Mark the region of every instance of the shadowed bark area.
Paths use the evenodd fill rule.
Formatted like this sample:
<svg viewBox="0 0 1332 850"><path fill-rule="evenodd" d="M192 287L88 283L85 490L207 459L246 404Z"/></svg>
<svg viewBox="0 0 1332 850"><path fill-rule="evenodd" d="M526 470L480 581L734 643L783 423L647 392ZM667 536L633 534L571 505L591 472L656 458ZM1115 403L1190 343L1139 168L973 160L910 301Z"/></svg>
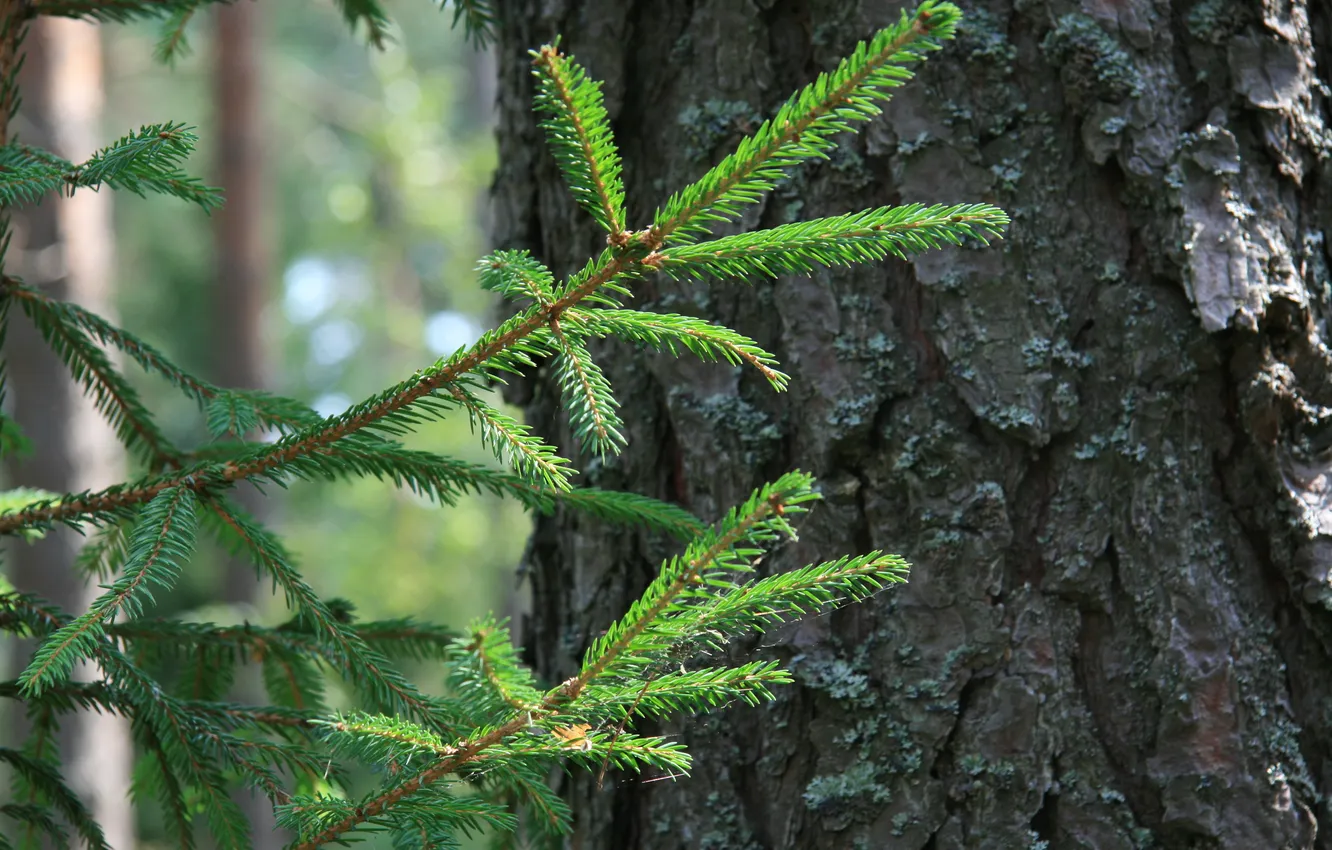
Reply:
<svg viewBox="0 0 1332 850"><path fill-rule="evenodd" d="M1332 183L1326 80L1332 59L1332 7L1305 0L968 1L964 29L861 135L846 140L828 162L800 171L743 222L762 226L889 203L994 201L1015 219L1007 240L989 250L940 250L914 260L753 284L678 285L652 278L636 288L640 306L706 316L741 329L777 353L793 379L789 394L775 396L757 374L608 347L601 354L625 410L631 446L621 458L585 465L585 482L677 500L710 520L773 474L798 466L820 475L827 499L804 523L802 537L767 562L769 571L877 547L913 561L912 583L868 603L802 622L737 651L782 659L799 679L772 703L665 725L695 756L693 776L681 781L561 779L578 815L574 847L591 848L1167 848L1332 848L1332 713L1332 359L1327 340ZM501 55L501 168L495 190L499 245L526 248L566 273L604 243L562 187L530 113L529 49L562 32L567 46L606 85L607 103L624 153L632 224L719 157L791 92L895 17L902 4L867 0L505 0ZM534 602L527 652L550 681L570 675L589 640L639 593L668 549L662 541L563 518L539 523L529 556ZM553 379L544 371L513 391L538 427L572 452Z"/></svg>

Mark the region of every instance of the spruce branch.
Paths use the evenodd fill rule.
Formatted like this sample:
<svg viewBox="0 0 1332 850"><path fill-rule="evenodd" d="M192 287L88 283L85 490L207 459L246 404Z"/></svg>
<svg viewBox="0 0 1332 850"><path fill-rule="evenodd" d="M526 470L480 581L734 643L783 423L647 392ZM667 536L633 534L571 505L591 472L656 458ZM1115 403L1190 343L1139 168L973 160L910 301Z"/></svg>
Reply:
<svg viewBox="0 0 1332 850"><path fill-rule="evenodd" d="M853 601L861 601L889 584L905 582L910 567L901 557L875 551L859 556L842 558L781 573L721 591L699 605L686 622L688 630L695 638L702 636L711 648L720 650L721 644L811 611L825 607L843 598Z"/></svg>
<svg viewBox="0 0 1332 850"><path fill-rule="evenodd" d="M536 687L531 672L520 662L512 644L510 632L504 623L486 617L469 627L468 635L455 641L448 658L450 671L447 682L451 691L483 717L503 719L513 711L539 711L543 695Z"/></svg>
<svg viewBox="0 0 1332 850"><path fill-rule="evenodd" d="M185 174L177 168L193 151L198 138L186 125L174 122L146 126L134 133L121 138L95 154L76 169L69 179L72 186L95 188L103 184L144 196L149 192L172 195L210 210L222 205L221 191Z"/></svg>
<svg viewBox="0 0 1332 850"><path fill-rule="evenodd" d="M893 90L914 76L908 66L923 60L928 52L939 48L941 41L952 38L962 12L952 3L924 0L910 16L904 9L898 22L860 44L830 73L825 73L789 99L770 120L695 183L672 196L655 216L652 230L654 247L669 240L681 244L706 233L710 223L738 217L742 205L757 203L788 168L810 158L823 157L835 146L832 137L880 114L880 104L890 98Z"/></svg>
<svg viewBox="0 0 1332 850"><path fill-rule="evenodd" d="M525 298L536 304L544 306L555 300L553 276L549 269L534 258L525 250L501 250L486 256L478 263L479 283L483 289L496 292L510 300Z"/></svg>
<svg viewBox="0 0 1332 850"><path fill-rule="evenodd" d="M33 789L39 793L54 806L79 835L88 850L111 850L99 826L78 796L71 791L56 767L43 760L7 747L0 747L0 763L5 763Z"/></svg>
<svg viewBox="0 0 1332 850"><path fill-rule="evenodd" d="M451 3L454 9L452 24L455 29L459 23L463 24L466 38L478 49L484 49L496 40L499 22L492 0L440 0L441 7Z"/></svg>
<svg viewBox="0 0 1332 850"><path fill-rule="evenodd" d="M791 674L776 661L756 661L733 667L709 668L661 675L648 681L636 692L617 686L589 685L582 694L590 717L607 711L607 716L627 717L631 715L662 716L694 711L701 705L719 707L738 699L752 706L773 698L770 686L788 684L792 681Z"/></svg>
<svg viewBox="0 0 1332 850"><path fill-rule="evenodd" d="M29 17L50 16L77 18L105 23L126 23L143 17L156 17L189 9L204 2L231 2L235 0L26 0L26 10Z"/></svg>
<svg viewBox="0 0 1332 850"><path fill-rule="evenodd" d="M117 349L133 360L146 372L158 375L207 412L215 403L253 410L260 424L286 430L309 425L321 418L306 406L293 400L258 391L229 390L221 388L190 374L175 364L161 352L135 335L108 322L101 317L72 303L51 298L39 290L11 277L0 278L0 295L11 297L22 305L30 303L32 309L50 317L53 322L78 329L101 345Z"/></svg>
<svg viewBox="0 0 1332 850"><path fill-rule="evenodd" d="M182 461L181 455L159 429L134 388L128 383L103 352L79 327L67 321L51 300L19 296L18 305L50 347L92 399L97 409L115 429L121 442L153 466L180 466ZM22 290L11 290L5 294L18 294Z"/></svg>
<svg viewBox="0 0 1332 850"><path fill-rule="evenodd" d="M521 473L553 489L569 489L568 479L573 473L566 459L558 455L556 449L533 434L529 426L520 423L489 405L463 385L455 385L448 388L452 397L468 414L474 432L479 433L483 445L490 447L501 462L508 462Z"/></svg>
<svg viewBox="0 0 1332 850"><path fill-rule="evenodd" d="M468 349L440 361L436 365L334 417L295 431L246 459L230 462L205 477L193 471L151 479L128 486L109 487L101 491L71 495L56 502L45 503L0 516L0 535L12 534L28 526L70 521L86 515L102 518L115 516L118 511L148 501L165 488L183 485L198 490L206 486L218 486L273 472L296 459L362 430L378 428L391 433L407 428L424 417L439 414L446 407L435 394L437 390L457 382L470 371L498 360L547 326L549 322L611 282L641 266L643 250L618 252L575 276L552 304L531 308L500 325ZM557 486L568 487L562 473L549 482Z"/></svg>
<svg viewBox="0 0 1332 850"><path fill-rule="evenodd" d="M675 605L694 596L694 587L714 580L716 572L744 572L750 569L748 559L762 553L754 546L774 540L779 535L796 536L786 516L804 511L803 504L819 496L811 489L812 477L794 471L756 491L746 503L732 510L716 530L700 535L681 556L671 559L627 613L588 648L580 674L562 686L561 691L569 700L577 699L582 690L603 675L629 668L641 668L647 658L667 652L671 645L653 634L652 626Z"/></svg>
<svg viewBox="0 0 1332 850"><path fill-rule="evenodd" d="M345 20L352 29L356 30L361 23L365 24L368 40L373 47L383 49L391 40L388 30L390 21L378 0L336 0L336 4Z"/></svg>
<svg viewBox="0 0 1332 850"><path fill-rule="evenodd" d="M598 309L594 310L570 310L565 314L564 325L578 327L585 335L600 337L613 336L625 341L643 345L677 356L681 348L706 361L723 360L732 365L747 365L757 370L777 391L785 390L789 377L773 367L777 364L776 358L749 338L724 326L716 325L699 318L674 314L648 313L632 310Z"/></svg>
<svg viewBox="0 0 1332 850"><path fill-rule="evenodd" d="M624 220L624 193L619 155L614 143L601 92L601 83L588 77L584 69L570 58L560 53L557 45L545 45L538 51L532 51L534 73L538 81L535 103L537 110L548 116L540 125L546 132L550 147L574 197L608 234L610 243L623 246L628 241Z"/></svg>
<svg viewBox="0 0 1332 850"><path fill-rule="evenodd" d="M595 452L604 457L608 452L616 454L627 444L622 432L624 425L617 411L618 406L607 378L595 361L583 341L573 334L565 333L558 322L552 321L551 328L560 352L555 361L556 377L574 434L586 452Z"/></svg>
<svg viewBox="0 0 1332 850"><path fill-rule="evenodd" d="M148 504L130 536L126 561L122 577L106 588L107 592L94 601L89 611L62 628L44 642L20 678L26 695L37 696L52 683L67 676L77 661L94 655L103 634L103 624L123 611L127 616L138 616L143 596L151 599L150 585L170 589L178 575L183 561L192 551L197 522L194 511L195 494L183 488L173 488L164 491Z"/></svg>
<svg viewBox="0 0 1332 850"><path fill-rule="evenodd" d="M148 192L171 195L196 204L208 211L221 205L220 191L184 173L178 167L192 152L197 138L186 125L169 122L145 126L99 151L82 164L76 165L47 152L26 145L10 144L0 148L0 205L11 205L34 202L45 194L87 188L96 189L103 185L145 196Z"/></svg>
<svg viewBox="0 0 1332 850"><path fill-rule="evenodd" d="M648 259L648 263L673 278L714 276L745 277L804 273L821 266L845 266L882 260L890 254L904 260L908 253L919 253L947 243L959 245L966 236L988 243L988 238L997 237L1010 219L1001 209L985 204L951 206L910 204L781 225L773 228L669 248Z"/></svg>
<svg viewBox="0 0 1332 850"><path fill-rule="evenodd" d="M374 650L352 629L333 615L326 605L302 579L282 544L235 505L217 498L211 498L205 502L234 551L245 554L284 591L287 605L299 614L302 622L328 644L341 671L351 681L369 685L368 694L376 704L384 706L395 714L406 714L433 724L442 722L438 708L395 670L384 657Z"/></svg>

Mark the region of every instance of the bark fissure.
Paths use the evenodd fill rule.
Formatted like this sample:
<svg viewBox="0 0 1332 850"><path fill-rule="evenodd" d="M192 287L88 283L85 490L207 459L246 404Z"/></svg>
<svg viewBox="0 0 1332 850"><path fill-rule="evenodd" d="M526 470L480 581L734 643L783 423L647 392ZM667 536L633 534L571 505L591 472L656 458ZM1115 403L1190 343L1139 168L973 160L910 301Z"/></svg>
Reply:
<svg viewBox="0 0 1332 850"><path fill-rule="evenodd" d="M1327 661L1332 650L1332 489L1329 360L1323 349L1332 308L1323 292L1332 227L1332 158L1315 151L1330 122L1317 79L1332 59L1332 19L1324 4L1173 0L1068 3L971 4L964 28L857 138L783 184L742 223L772 225L873 205L977 198L1005 206L1015 223L998 249L931 253L907 263L786 278L744 289L646 280L639 291L652 304L738 326L779 356L792 378L789 394L774 396L748 376L645 356L615 357L607 376L653 423L626 415L630 448L600 472L607 481L681 503L708 518L764 476L798 466L820 475L829 496L767 570L865 547L898 550L914 565L910 584L861 609L802 623L763 641L758 651L798 662L797 681L772 707L670 725L698 758L693 778L601 793L575 780L567 789L582 813L577 838L586 849L626 847L612 809L631 794L635 848L1010 848L1045 839L1052 849L1332 848L1328 828L1312 837L1329 758ZM635 216L698 174L744 127L896 13L899 4L818 0L613 5L607 0L506 0L513 13L505 50L514 57L559 26L591 70L624 69L608 86ZM652 541L540 521L533 570L544 671L556 672L576 647L558 647L560 635L592 633L647 579L643 558L659 554ZM568 216L552 171L515 150L533 123L513 102L500 133L509 161L498 182L501 245L525 243L560 272L578 264L596 233ZM568 428L546 391L531 396L528 420L566 446ZM505 91L524 91L515 61Z"/></svg>

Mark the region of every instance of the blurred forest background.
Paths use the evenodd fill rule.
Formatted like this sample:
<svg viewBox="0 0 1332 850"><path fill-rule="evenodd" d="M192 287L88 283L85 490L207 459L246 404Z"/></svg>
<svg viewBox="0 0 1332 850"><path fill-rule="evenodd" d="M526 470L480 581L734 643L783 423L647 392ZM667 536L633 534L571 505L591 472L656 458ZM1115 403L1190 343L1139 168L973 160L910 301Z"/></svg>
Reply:
<svg viewBox="0 0 1332 850"><path fill-rule="evenodd" d="M492 299L478 288L472 267L486 248L487 192L494 165L492 59L450 28L450 12L427 0L388 3L397 26L396 42L380 53L348 30L330 1L283 1L210 8L190 22L190 52L170 67L156 60L159 28L42 21L29 39L18 134L76 161L140 125L176 120L196 127L202 143L186 170L224 188L229 207L210 216L170 199L87 193L20 212L10 263L29 281L98 310L167 352L186 368L226 385L259 387L305 401L327 416L473 340L494 319ZM301 485L249 500L284 537L322 596L355 598L360 619L413 615L458 627L489 610L511 615L516 604L515 574L529 526L520 508L483 496L443 509L383 482L361 481L338 485ZM5 352L11 371L8 403L33 444L32 452L4 471L5 484L67 490L107 485L134 472L73 387L61 394L69 379L36 339L23 333L18 312ZM70 773L93 803L117 850L162 846L151 812L130 812L122 802L131 762L115 718L89 718L62 741ZM170 597L158 599L160 613L225 623L281 623L290 616L249 567L205 548ZM77 538L59 536L6 552L5 566L14 585L78 609L88 597L72 568ZM172 438L198 446L210 437L189 400L129 369ZM408 443L480 462L489 458L463 420L428 425ZM7 744L25 727L10 705L3 722ZM264 803L257 803L258 847L280 846L280 838L262 832ZM237 697L263 698L257 680L237 683ZM16 673L14 653L6 652L6 679ZM416 678L433 691L440 686L420 670Z"/></svg>

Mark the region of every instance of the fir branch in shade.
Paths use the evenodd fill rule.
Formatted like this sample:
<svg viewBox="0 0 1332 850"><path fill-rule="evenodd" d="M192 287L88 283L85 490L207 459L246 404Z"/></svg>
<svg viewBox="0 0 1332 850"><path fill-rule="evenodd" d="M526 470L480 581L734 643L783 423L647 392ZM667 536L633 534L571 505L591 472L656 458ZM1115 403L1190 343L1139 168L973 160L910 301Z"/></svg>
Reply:
<svg viewBox="0 0 1332 850"><path fill-rule="evenodd" d="M758 202L788 168L810 158L823 157L834 147L833 136L877 116L894 90L913 77L910 67L953 36L962 12L952 3L925 0L910 16L904 9L898 22L860 44L831 73L823 73L812 83L789 98L776 114L698 181L672 196L654 218L653 242L686 242L707 232L710 223L738 217L742 206Z"/></svg>
<svg viewBox="0 0 1332 850"><path fill-rule="evenodd" d="M372 46L382 49L391 41L388 30L389 26L389 18L378 0L334 0L345 20L353 30L357 29L361 24L365 25L367 38Z"/></svg>
<svg viewBox="0 0 1332 850"><path fill-rule="evenodd" d="M186 799L184 785L174 770L155 729L145 724L134 730L145 750L143 770L138 773L139 779L131 789L132 796L139 801L150 794L157 800L163 816L163 824L172 844L181 850L194 850L195 844L192 809Z"/></svg>
<svg viewBox="0 0 1332 850"><path fill-rule="evenodd" d="M130 536L123 575L94 601L89 611L60 629L43 643L20 678L26 694L36 696L52 683L67 676L77 661L94 655L103 634L103 625L121 612L134 617L140 612L143 597L151 598L151 585L169 589L179 574L182 562L192 551L197 521L194 510L195 495L184 488L172 488L164 491L148 504Z"/></svg>
<svg viewBox="0 0 1332 850"><path fill-rule="evenodd" d="M171 195L196 204L209 211L221 205L220 192L177 168L192 152L197 138L185 125L173 122L145 126L99 151L82 164L76 165L47 152L24 145L12 144L0 148L0 204L9 205L33 202L45 194L82 188L96 189L104 185L143 196L150 192Z"/></svg>
<svg viewBox="0 0 1332 850"><path fill-rule="evenodd" d="M459 23L463 24L466 38L479 49L484 49L496 40L499 22L493 0L441 0L441 6L451 3L454 10L452 24L456 28Z"/></svg>
<svg viewBox="0 0 1332 850"><path fill-rule="evenodd" d="M313 634L294 623L288 626L271 628L252 625L221 626L210 623L194 623L164 619L136 619L106 626L107 635L137 647L152 644L177 657L204 649L222 650L243 661L263 660L273 650L323 658L336 668L336 659L329 655ZM455 630L410 618L394 619L349 624L362 641L387 657L423 661L442 661L447 657L458 635Z"/></svg>
<svg viewBox="0 0 1332 850"><path fill-rule="evenodd" d="M173 64L177 59L189 56L193 49L186 33L195 13L210 0L194 0L170 12L160 26L158 38L154 48L154 58L160 63Z"/></svg>
<svg viewBox="0 0 1332 850"><path fill-rule="evenodd" d="M206 503L216 521L215 526L235 553L247 556L284 591L287 606L297 612L303 625L311 629L331 650L341 673L360 685L373 703L393 713L416 717L424 722L438 724L444 721L433 701L417 690L379 653L373 649L347 624L334 617L326 605L303 580L282 544L235 505L217 498L210 498Z"/></svg>
<svg viewBox="0 0 1332 850"><path fill-rule="evenodd" d="M609 254L605 262L586 268L569 281L552 304L527 309L482 337L477 343L338 415L303 428L248 457L227 463L219 469L208 468L205 477L197 469L65 497L57 502L44 502L0 517L0 535L13 534L26 527L59 522L75 524L90 517L102 522L114 519L125 509L149 500L163 489L183 484L198 490L206 485L218 486L270 473L302 456L365 429L391 434L403 433L419 423L440 415L450 406L436 392L446 387L446 397L456 390L464 376L478 368L516 370L520 363L532 362L526 351L535 351L527 341L547 328L549 321L639 267L646 247ZM553 470L567 462L552 453L542 466L556 472L546 484L568 488L566 472ZM466 393L452 397L467 407ZM530 445L522 450L543 453L540 448ZM512 441L514 430L502 436Z"/></svg>
<svg viewBox="0 0 1332 850"><path fill-rule="evenodd" d="M0 818L6 817L25 826L25 836L30 838L36 835L44 836L62 850L69 848L69 839L65 828L53 817L53 813L46 807L34 804L8 803L0 806ZM4 837L4 833L0 831L0 850L8 850L14 846Z"/></svg>
<svg viewBox="0 0 1332 850"><path fill-rule="evenodd" d="M714 276L746 277L804 273L822 266L844 266L881 260L890 255L902 258L947 244L959 245L966 236L986 242L1010 222L1004 211L987 204L949 206L910 204L787 224L768 229L670 248L648 258L647 263L673 278Z"/></svg>
<svg viewBox="0 0 1332 850"><path fill-rule="evenodd" d="M678 506L631 493L590 488L552 489L515 473L426 452L408 449L399 444L361 433L340 441L322 451L297 458L277 473L262 478L284 486L288 477L335 480L356 475L384 480L445 505L453 505L466 493L488 493L517 500L528 509L550 515L558 504L609 522L652 529L683 538L690 537L704 527L696 518Z"/></svg>
<svg viewBox="0 0 1332 850"><path fill-rule="evenodd" d="M525 826L529 822L535 825L541 836L550 839L557 839L567 833L571 827L572 815L567 803L547 785L546 765L517 762L510 764L491 762L484 773L483 792L491 799L512 805L516 803L532 814L531 818L522 820Z"/></svg>
<svg viewBox="0 0 1332 850"><path fill-rule="evenodd" d="M117 349L133 360L146 372L160 376L209 414L210 429L222 416L237 420L247 417L265 426L286 430L308 426L321 418L307 406L296 401L260 391L227 390L194 376L178 366L153 346L131 333L108 322L101 317L72 303L51 298L41 291L14 278L0 279L4 293L20 303L25 311L31 309L50 317L51 321L81 331L101 345Z"/></svg>
<svg viewBox="0 0 1332 850"><path fill-rule="evenodd" d="M79 551L75 559L75 572L81 575L105 580L120 571L128 552L128 533L132 525L127 521L107 525L97 530Z"/></svg>
<svg viewBox="0 0 1332 850"><path fill-rule="evenodd" d="M27 10L30 17L49 16L76 18L106 23L127 23L137 19L161 16L190 9L205 2L228 2L232 0L28 0Z"/></svg>
<svg viewBox="0 0 1332 850"><path fill-rule="evenodd" d="M121 442L140 457L156 467L181 465L182 457L156 424L134 388L124 378L101 349L78 326L66 321L66 315L54 308L52 300L26 297L17 291L19 306L49 346L92 400L97 409L112 426Z"/></svg>
<svg viewBox="0 0 1332 850"><path fill-rule="evenodd" d="M0 747L0 763L7 764L14 773L50 803L80 836L88 850L110 850L100 827L78 796L72 792L57 767L41 759L8 747Z"/></svg>
<svg viewBox="0 0 1332 850"><path fill-rule="evenodd" d="M107 644L99 650L98 657L109 683L121 692L132 707L135 728L151 732L150 739L157 748L162 761L170 770L173 782L192 792L195 805L202 809L217 846L223 850L246 850L250 847L247 820L228 792L226 778L215 762L216 729L202 723L182 702L166 693L159 685ZM165 804L174 805L175 801L164 800Z"/></svg>
<svg viewBox="0 0 1332 850"><path fill-rule="evenodd" d="M620 158L614 143L601 91L601 83L588 77L585 70L571 58L560 53L556 45L547 45L531 53L537 82L536 109L547 116L541 124L553 154L575 199L609 235L613 244L625 245L629 235L625 232L624 197Z"/></svg>

